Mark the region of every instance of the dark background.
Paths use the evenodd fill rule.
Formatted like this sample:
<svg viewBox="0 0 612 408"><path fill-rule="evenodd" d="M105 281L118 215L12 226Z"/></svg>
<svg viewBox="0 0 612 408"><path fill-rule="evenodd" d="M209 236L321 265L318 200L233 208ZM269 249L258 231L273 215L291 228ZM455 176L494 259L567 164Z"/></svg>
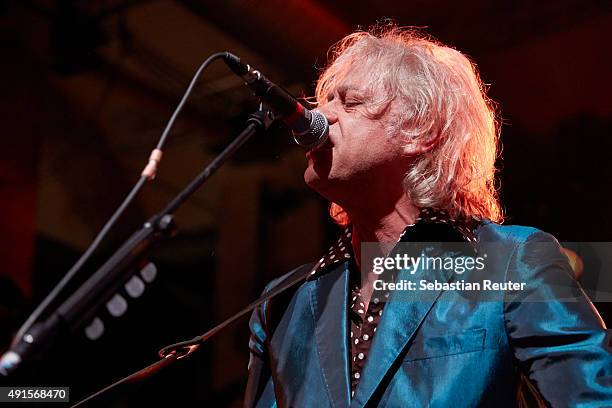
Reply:
<svg viewBox="0 0 612 408"><path fill-rule="evenodd" d="M518 1L400 1L372 2L299 0L293 1L120 0L94 1L0 1L2 151L0 157L0 351L7 346L14 331L81 254L133 184L176 104L201 61L214 51L231 50L259 68L269 77L299 95L310 95L319 68L324 67L329 46L353 30L389 17L401 25L421 26L438 39L465 52L476 61L502 117L503 162L499 163L501 193L509 224L531 225L554 234L560 241L611 241L611 129L612 8L609 1L594 0ZM103 337L92 343L79 332L51 350L20 378L23 385L70 385L73 401L155 360L157 350L166 344L193 337L240 309L259 294L266 282L297 265L316 259L337 232L327 214L327 204L304 186L301 176L306 163L302 151L291 145L281 128L250 141L227 165L176 214L180 235L150 256L159 268L158 276L139 299L129 299L127 314L115 319L102 308L97 314L106 325ZM157 179L140 194L80 276L79 281L93 272L131 232L157 211L234 137L257 102L220 62L208 69L170 137ZM188 359L103 404L107 406L239 406L246 378L248 328L245 318ZM607 302L598 305L605 319L612 316ZM587 269L584 279L596 283L599 278Z"/></svg>

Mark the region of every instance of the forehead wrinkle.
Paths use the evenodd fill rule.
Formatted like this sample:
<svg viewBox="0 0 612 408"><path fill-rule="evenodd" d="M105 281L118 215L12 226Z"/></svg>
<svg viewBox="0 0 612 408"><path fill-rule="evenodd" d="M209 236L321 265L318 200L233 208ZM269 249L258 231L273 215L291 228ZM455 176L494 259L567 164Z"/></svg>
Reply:
<svg viewBox="0 0 612 408"><path fill-rule="evenodd" d="M346 64L332 65L331 70L335 71L326 85L324 91L321 95L326 103L330 101L337 95L343 98L348 92L354 93L361 98L371 99L379 86L375 83L379 82L372 77L372 73L369 69L373 64L366 64L369 66L359 65L352 62Z"/></svg>
<svg viewBox="0 0 612 408"><path fill-rule="evenodd" d="M350 82L348 83L343 83L339 84L336 88L337 93L342 96L347 94L349 91L356 93L360 95L365 95L370 93L370 88L364 85L358 85Z"/></svg>

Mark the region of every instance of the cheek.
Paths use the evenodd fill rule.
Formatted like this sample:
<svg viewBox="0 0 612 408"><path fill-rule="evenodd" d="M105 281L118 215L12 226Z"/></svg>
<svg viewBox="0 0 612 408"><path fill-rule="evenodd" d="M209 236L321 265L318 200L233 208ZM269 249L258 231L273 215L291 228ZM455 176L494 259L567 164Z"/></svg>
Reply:
<svg viewBox="0 0 612 408"><path fill-rule="evenodd" d="M395 160L400 160L405 158L405 151L404 146L405 144L400 135L395 135L387 139L386 148L388 152L389 157L391 157Z"/></svg>
<svg viewBox="0 0 612 408"><path fill-rule="evenodd" d="M386 134L377 133L379 134L369 134L370 137L366 139L358 146L358 150L354 152L354 156L362 155L370 158L370 161L378 162L382 164L387 162L401 160L404 155L404 149L398 136L389 136Z"/></svg>
<svg viewBox="0 0 612 408"><path fill-rule="evenodd" d="M336 146L334 157L334 167L339 169L347 167L354 170L365 169L375 167L384 163L401 159L403 154L403 149L400 135L390 136L384 122L380 120L371 121L367 120L363 120L358 123L351 123L346 126L341 125L341 134L344 140Z"/></svg>

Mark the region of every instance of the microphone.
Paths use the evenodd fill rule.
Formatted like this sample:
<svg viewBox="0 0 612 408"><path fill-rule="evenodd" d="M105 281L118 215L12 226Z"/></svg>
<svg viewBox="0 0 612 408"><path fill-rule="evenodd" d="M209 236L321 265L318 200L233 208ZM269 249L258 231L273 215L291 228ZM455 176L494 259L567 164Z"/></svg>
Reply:
<svg viewBox="0 0 612 408"><path fill-rule="evenodd" d="M252 68L249 64L242 62L240 58L226 51L224 61L233 72L245 80L246 84L253 90L255 95L267 104L291 129L295 142L299 145L310 150L325 143L328 137L329 125L325 116L316 110L308 110L287 91L270 81L257 70Z"/></svg>

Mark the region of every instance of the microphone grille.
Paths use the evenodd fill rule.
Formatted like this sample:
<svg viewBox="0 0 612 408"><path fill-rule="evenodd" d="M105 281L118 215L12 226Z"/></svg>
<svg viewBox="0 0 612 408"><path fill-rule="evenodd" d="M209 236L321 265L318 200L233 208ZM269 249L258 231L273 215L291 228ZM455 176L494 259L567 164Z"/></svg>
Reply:
<svg viewBox="0 0 612 408"><path fill-rule="evenodd" d="M311 123L308 131L300 134L294 134L294 139L297 144L307 149L311 149L325 143L328 137L329 131L329 125L325 116L321 113L315 110L310 111L311 117Z"/></svg>

